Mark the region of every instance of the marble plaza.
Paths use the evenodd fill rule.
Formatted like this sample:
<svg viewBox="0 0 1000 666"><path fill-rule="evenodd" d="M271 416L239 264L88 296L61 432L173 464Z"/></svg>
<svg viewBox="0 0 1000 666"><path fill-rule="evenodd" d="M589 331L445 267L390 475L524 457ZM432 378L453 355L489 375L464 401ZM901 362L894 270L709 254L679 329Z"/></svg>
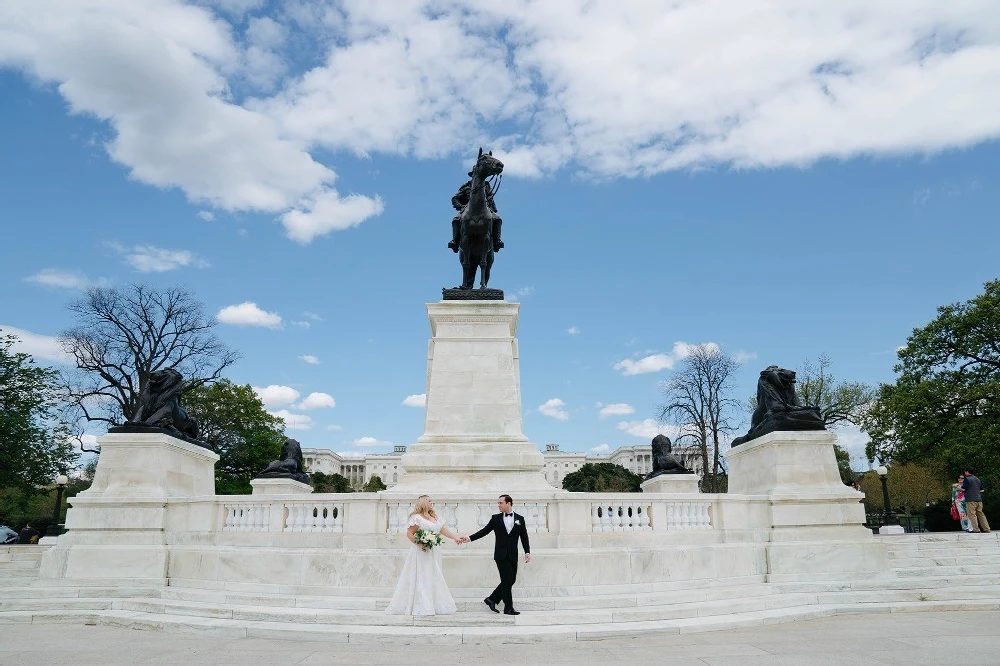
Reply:
<svg viewBox="0 0 1000 666"><path fill-rule="evenodd" d="M379 493L313 494L310 486L288 479L259 479L249 497L214 494L214 452L161 433L112 433L100 438L102 452L92 488L72 499L64 533L20 572L32 570L31 582L9 590L22 602L0 606L0 622L85 622L236 637L303 638L346 642L510 642L582 640L751 626L865 610L880 612L1000 607L1000 545L994 535L908 535L877 538L865 527L860 493L842 485L833 451L833 435L825 431L771 432L729 451L730 493L699 494L695 474L650 479L639 493L569 493L558 488L546 465L565 454L552 450L545 457L522 431L517 330L520 305L501 301L458 301L427 304L432 336L428 346L427 408L424 434L398 458L399 476L394 487ZM468 535L491 518L497 493L510 491L531 535L532 562L520 568L515 593L521 616L496 617L480 601L496 582L490 544L484 541L460 547L444 546L444 572L460 609L456 615L424 618L383 614L409 544L402 533L412 504L420 492L431 492L450 529ZM10 562L25 554L9 550Z"/></svg>

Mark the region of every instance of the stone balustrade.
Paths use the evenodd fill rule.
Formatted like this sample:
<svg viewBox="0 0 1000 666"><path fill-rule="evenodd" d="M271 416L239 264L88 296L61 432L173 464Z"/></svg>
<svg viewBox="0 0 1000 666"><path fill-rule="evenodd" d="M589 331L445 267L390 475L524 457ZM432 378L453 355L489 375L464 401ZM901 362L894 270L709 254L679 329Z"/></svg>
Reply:
<svg viewBox="0 0 1000 666"><path fill-rule="evenodd" d="M675 531L713 529L713 506L727 501L726 495L698 495L687 498L673 495L659 497L641 494L574 493L517 501L514 510L524 518L527 531L532 534ZM390 498L367 493L290 496L217 497L217 501L222 513L221 532L297 532L312 533L399 534L404 533L415 501ZM450 531L466 534L482 528L497 510L495 502L485 501L480 497L464 496L436 500L436 509Z"/></svg>

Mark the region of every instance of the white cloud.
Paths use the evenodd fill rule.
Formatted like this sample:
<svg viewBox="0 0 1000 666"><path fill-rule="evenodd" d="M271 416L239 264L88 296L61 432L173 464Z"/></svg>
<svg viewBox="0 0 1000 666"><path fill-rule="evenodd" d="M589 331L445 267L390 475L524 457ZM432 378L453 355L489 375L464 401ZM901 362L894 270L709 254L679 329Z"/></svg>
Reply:
<svg viewBox="0 0 1000 666"><path fill-rule="evenodd" d="M669 424L663 424L659 423L654 419L645 419L641 421L624 421L620 422L616 425L616 429L623 431L630 435L643 438L650 439L654 438L657 434L664 434L673 439L677 436L677 428Z"/></svg>
<svg viewBox="0 0 1000 666"><path fill-rule="evenodd" d="M38 334L22 329L0 323L0 335L15 335L18 339L18 343L14 345L13 351L19 353L26 353L36 358L61 364L74 365L73 357L63 351L59 338Z"/></svg>
<svg viewBox="0 0 1000 666"><path fill-rule="evenodd" d="M539 412L545 415L561 421L565 421L569 419L569 415L566 411L562 409L565 405L564 401L558 398L553 398L548 400L538 407Z"/></svg>
<svg viewBox="0 0 1000 666"><path fill-rule="evenodd" d="M234 41L234 28L207 9L173 0L148 0L140 3L102 0L41 0L32 4L0 4L0 67L14 67L40 82L55 84L74 114L88 114L108 123L113 135L105 147L111 159L127 168L132 179L161 188L180 188L190 201L230 211L253 211L279 214L296 208L313 218L313 233L351 225L374 213L376 206L365 208L354 201L336 216L310 209L338 195L330 188L336 174L307 153L308 140L288 136L283 120L235 103L227 77L259 80L276 71L264 52L254 48L269 36L254 23L247 37L247 49ZM255 6L241 0L216 0L220 8ZM300 240L308 236L301 228L309 225L299 220L294 232Z"/></svg>
<svg viewBox="0 0 1000 666"><path fill-rule="evenodd" d="M380 440L370 436L364 436L351 442L352 446L363 448L390 447L395 446L392 442Z"/></svg>
<svg viewBox="0 0 1000 666"><path fill-rule="evenodd" d="M319 392L313 392L295 406L302 410L310 410L324 408L334 408L336 405L335 399L328 394Z"/></svg>
<svg viewBox="0 0 1000 666"><path fill-rule="evenodd" d="M648 355L637 360L625 359L612 366L627 376L656 372L666 369L672 369L677 361L687 358L697 347L703 347L718 352L719 348L715 342L702 343L698 345L692 345L682 341L677 341L670 353L659 353Z"/></svg>
<svg viewBox="0 0 1000 666"><path fill-rule="evenodd" d="M342 426L338 425L327 425L324 430L331 431L340 431L342 430Z"/></svg>
<svg viewBox="0 0 1000 666"><path fill-rule="evenodd" d="M319 321L321 322L326 320L319 315L308 311L303 311L302 315L307 318L315 321Z"/></svg>
<svg viewBox="0 0 1000 666"><path fill-rule="evenodd" d="M294 327L309 329L311 326L310 322L302 320L292 320L291 323Z"/></svg>
<svg viewBox="0 0 1000 666"><path fill-rule="evenodd" d="M173 250L161 248L150 245L137 245L130 248L116 243L108 243L107 245L124 256L125 261L136 270L140 272L165 272L185 267L206 268L209 264L189 250Z"/></svg>
<svg viewBox="0 0 1000 666"><path fill-rule="evenodd" d="M248 301L240 304L224 307L218 312L217 317L220 322L231 325L264 327L276 329L281 327L282 319L278 314L265 311L260 308L253 302Z"/></svg>
<svg viewBox="0 0 1000 666"><path fill-rule="evenodd" d="M737 363L742 364L757 358L757 352L748 352L743 350L739 350L732 354L733 360Z"/></svg>
<svg viewBox="0 0 1000 666"><path fill-rule="evenodd" d="M431 158L463 152L483 140L490 141L510 174L536 177L567 167L598 178L643 176L681 168L802 166L821 159L922 154L968 146L1000 137L1000 115L981 111L1000 107L1000 86L995 85L1000 52L995 3L985 0L874 3L854 0L813 4L804 12L795 0L706 0L702 2L591 0L407 2L292 3L274 18L245 15L263 0L203 0L200 6L173 0L40 0L0 5L0 67L16 68L38 82L54 85L73 113L89 115L109 124L108 155L134 179L160 188L179 188L193 202L223 210L273 213L285 224L288 237L304 243L333 230L349 228L383 211L379 197L335 191L335 172L309 154L369 156L378 153ZM288 63L302 59L303 40L325 50L304 58L315 66L290 74ZM283 20L296 21L292 40Z"/></svg>
<svg viewBox="0 0 1000 666"><path fill-rule="evenodd" d="M626 403L616 403L605 405L598 403L598 407L600 408L599 415L602 418L609 416L622 416L632 414L635 412L635 408Z"/></svg>
<svg viewBox="0 0 1000 666"><path fill-rule="evenodd" d="M269 407L289 406L297 401L300 395L298 391L291 387L282 385L270 385L266 387L252 387L253 390L265 405Z"/></svg>
<svg viewBox="0 0 1000 666"><path fill-rule="evenodd" d="M332 231L347 229L358 225L369 218L381 214L385 208L381 197L370 198L355 193L342 198L335 190L327 189L310 197L297 207L283 214L281 218L289 238L301 244L308 244L317 237L325 235Z"/></svg>
<svg viewBox="0 0 1000 666"><path fill-rule="evenodd" d="M24 280L45 286L64 289L84 289L91 286L99 286L107 283L105 279L92 280L81 272L54 268L46 268L33 275L24 278Z"/></svg>
<svg viewBox="0 0 1000 666"><path fill-rule="evenodd" d="M203 210L197 213L198 217L205 221L212 222L215 218L215 214L209 211Z"/></svg>
<svg viewBox="0 0 1000 666"><path fill-rule="evenodd" d="M605 444L601 444L591 448L590 452L602 454L603 453L607 453L610 449L609 445Z"/></svg>
<svg viewBox="0 0 1000 666"><path fill-rule="evenodd" d="M867 469L867 458L865 454L865 449L871 438L857 426L851 425L845 426L836 428L834 431L838 445L849 453L852 468L859 470Z"/></svg>
<svg viewBox="0 0 1000 666"><path fill-rule="evenodd" d="M580 329L575 326L573 326L568 329L567 328L567 333L572 336L576 336L580 333Z"/></svg>
<svg viewBox="0 0 1000 666"><path fill-rule="evenodd" d="M318 357L311 355L302 355L297 358L311 365L317 365L321 363ZM306 322L302 322L304 323L309 324Z"/></svg>
<svg viewBox="0 0 1000 666"><path fill-rule="evenodd" d="M286 429L291 430L303 430L301 431L311 430L316 424L310 416L302 414L293 413L286 409L269 412L269 413L284 420Z"/></svg>
<svg viewBox="0 0 1000 666"><path fill-rule="evenodd" d="M426 394L410 394L401 403L406 406L424 408L426 405Z"/></svg>

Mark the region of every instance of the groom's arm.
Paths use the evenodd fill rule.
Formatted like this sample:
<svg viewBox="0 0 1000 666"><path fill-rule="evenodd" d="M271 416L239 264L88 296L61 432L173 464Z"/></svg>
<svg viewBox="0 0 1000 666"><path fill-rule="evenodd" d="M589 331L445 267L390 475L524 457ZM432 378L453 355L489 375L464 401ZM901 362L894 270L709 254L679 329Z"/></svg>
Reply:
<svg viewBox="0 0 1000 666"><path fill-rule="evenodd" d="M525 524L522 517L522 524L520 532L520 538L521 544L525 554L525 560L527 563L530 559L530 550L529 539Z"/></svg>
<svg viewBox="0 0 1000 666"><path fill-rule="evenodd" d="M488 522L482 529L471 535L467 537L470 541L474 541L479 539L483 537L491 531L492 532L493 518L491 515L491 519Z"/></svg>

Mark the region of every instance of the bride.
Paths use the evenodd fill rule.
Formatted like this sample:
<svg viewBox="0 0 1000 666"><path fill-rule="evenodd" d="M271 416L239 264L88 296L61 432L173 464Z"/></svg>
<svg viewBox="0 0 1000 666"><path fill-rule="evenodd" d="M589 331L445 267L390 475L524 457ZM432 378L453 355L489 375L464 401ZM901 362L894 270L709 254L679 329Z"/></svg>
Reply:
<svg viewBox="0 0 1000 666"><path fill-rule="evenodd" d="M410 515L406 535L412 544L407 554L393 597L386 609L386 613L396 615L437 615L450 614L456 612L456 605L443 575L439 547L429 549L416 543L415 534L419 528L427 532L437 532L459 544L462 539L444 526L444 518L439 519L429 496L421 495Z"/></svg>

